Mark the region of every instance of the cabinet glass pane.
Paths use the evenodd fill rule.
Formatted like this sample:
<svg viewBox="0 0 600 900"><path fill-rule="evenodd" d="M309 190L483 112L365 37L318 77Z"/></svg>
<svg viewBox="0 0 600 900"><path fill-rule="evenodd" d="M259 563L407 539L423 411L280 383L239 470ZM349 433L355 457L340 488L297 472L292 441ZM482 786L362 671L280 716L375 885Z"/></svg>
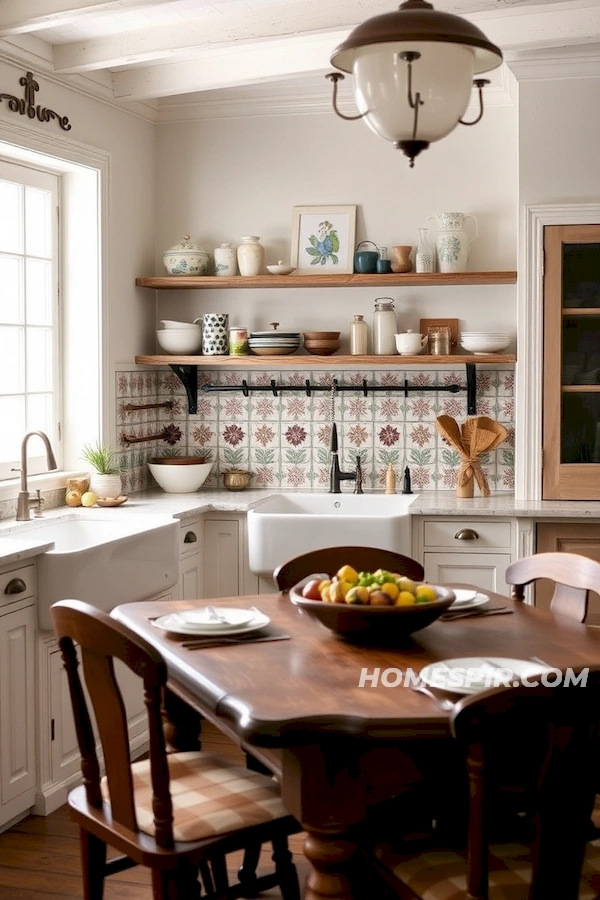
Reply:
<svg viewBox="0 0 600 900"><path fill-rule="evenodd" d="M570 315L562 316L562 385L587 385L600 384L600 315Z"/></svg>
<svg viewBox="0 0 600 900"><path fill-rule="evenodd" d="M561 445L561 463L600 463L600 393L563 393L562 412Z"/></svg>
<svg viewBox="0 0 600 900"><path fill-rule="evenodd" d="M600 243L569 243L563 245L563 306L569 308L575 307L586 308L600 308Z"/></svg>

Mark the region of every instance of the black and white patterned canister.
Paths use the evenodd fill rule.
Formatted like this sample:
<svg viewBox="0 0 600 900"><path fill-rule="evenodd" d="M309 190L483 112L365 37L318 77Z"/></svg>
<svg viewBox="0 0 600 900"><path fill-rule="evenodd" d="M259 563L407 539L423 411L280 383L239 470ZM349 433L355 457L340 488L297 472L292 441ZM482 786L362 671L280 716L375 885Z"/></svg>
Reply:
<svg viewBox="0 0 600 900"><path fill-rule="evenodd" d="M229 314L207 313L202 318L202 355L228 355L229 351L228 344Z"/></svg>

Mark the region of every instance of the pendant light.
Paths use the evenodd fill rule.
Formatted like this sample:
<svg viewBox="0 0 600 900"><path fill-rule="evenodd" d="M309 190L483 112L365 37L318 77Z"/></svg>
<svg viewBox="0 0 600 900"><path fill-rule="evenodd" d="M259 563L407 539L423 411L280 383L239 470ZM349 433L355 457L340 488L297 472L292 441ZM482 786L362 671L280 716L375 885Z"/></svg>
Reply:
<svg viewBox="0 0 600 900"><path fill-rule="evenodd" d="M490 81L475 77L499 66L503 59L501 50L489 41L478 27L458 16L438 11L426 0L405 0L396 11L374 17L357 26L332 54L331 62L339 71L326 75L333 83L333 108L337 115L346 120L362 118L375 133L390 141L408 157L413 168L415 157L431 143L448 135L459 124L472 125L481 120L483 113L482 88ZM354 96L359 116L345 116L337 108L337 82L345 77L342 72L352 74ZM463 120L474 84L479 93L479 115L469 123Z"/></svg>

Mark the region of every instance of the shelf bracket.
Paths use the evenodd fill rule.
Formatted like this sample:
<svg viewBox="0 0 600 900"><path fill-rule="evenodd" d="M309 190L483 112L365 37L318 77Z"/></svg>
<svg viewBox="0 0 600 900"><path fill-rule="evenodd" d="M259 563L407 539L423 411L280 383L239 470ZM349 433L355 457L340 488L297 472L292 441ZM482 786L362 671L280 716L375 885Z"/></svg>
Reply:
<svg viewBox="0 0 600 900"><path fill-rule="evenodd" d="M197 402L198 384L197 365L176 364L169 364L173 372L178 376L184 387L186 392L188 403L188 410L189 414L196 414L198 406Z"/></svg>
<svg viewBox="0 0 600 900"><path fill-rule="evenodd" d="M476 376L476 365L471 363L466 363L467 399L467 415L477 415L477 410L476 391L477 387Z"/></svg>

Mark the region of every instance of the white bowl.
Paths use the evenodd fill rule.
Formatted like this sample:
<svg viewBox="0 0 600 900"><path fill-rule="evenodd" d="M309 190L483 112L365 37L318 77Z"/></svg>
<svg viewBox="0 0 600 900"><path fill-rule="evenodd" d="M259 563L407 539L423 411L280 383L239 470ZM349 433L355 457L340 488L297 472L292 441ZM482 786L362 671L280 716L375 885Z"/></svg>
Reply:
<svg viewBox="0 0 600 900"><path fill-rule="evenodd" d="M189 462L180 458L175 458L171 461L166 459L147 463L152 475L158 484L165 492L174 493L185 493L197 491L204 483L213 466L213 463L195 463L191 457L189 464L181 464Z"/></svg>
<svg viewBox="0 0 600 900"><path fill-rule="evenodd" d="M280 262L276 265L270 265L266 266L267 270L272 274L284 275L288 275L294 271L296 267L289 265L285 265Z"/></svg>
<svg viewBox="0 0 600 900"><path fill-rule="evenodd" d="M176 354L191 354L200 350L202 342L202 331L201 326L195 326L194 330L189 328L181 329L169 328L156 331L156 337L160 347L169 353Z"/></svg>
<svg viewBox="0 0 600 900"><path fill-rule="evenodd" d="M495 339L483 338L469 338L461 335L460 345L468 351L477 354L497 353L507 348L510 343L510 339L506 338Z"/></svg>

